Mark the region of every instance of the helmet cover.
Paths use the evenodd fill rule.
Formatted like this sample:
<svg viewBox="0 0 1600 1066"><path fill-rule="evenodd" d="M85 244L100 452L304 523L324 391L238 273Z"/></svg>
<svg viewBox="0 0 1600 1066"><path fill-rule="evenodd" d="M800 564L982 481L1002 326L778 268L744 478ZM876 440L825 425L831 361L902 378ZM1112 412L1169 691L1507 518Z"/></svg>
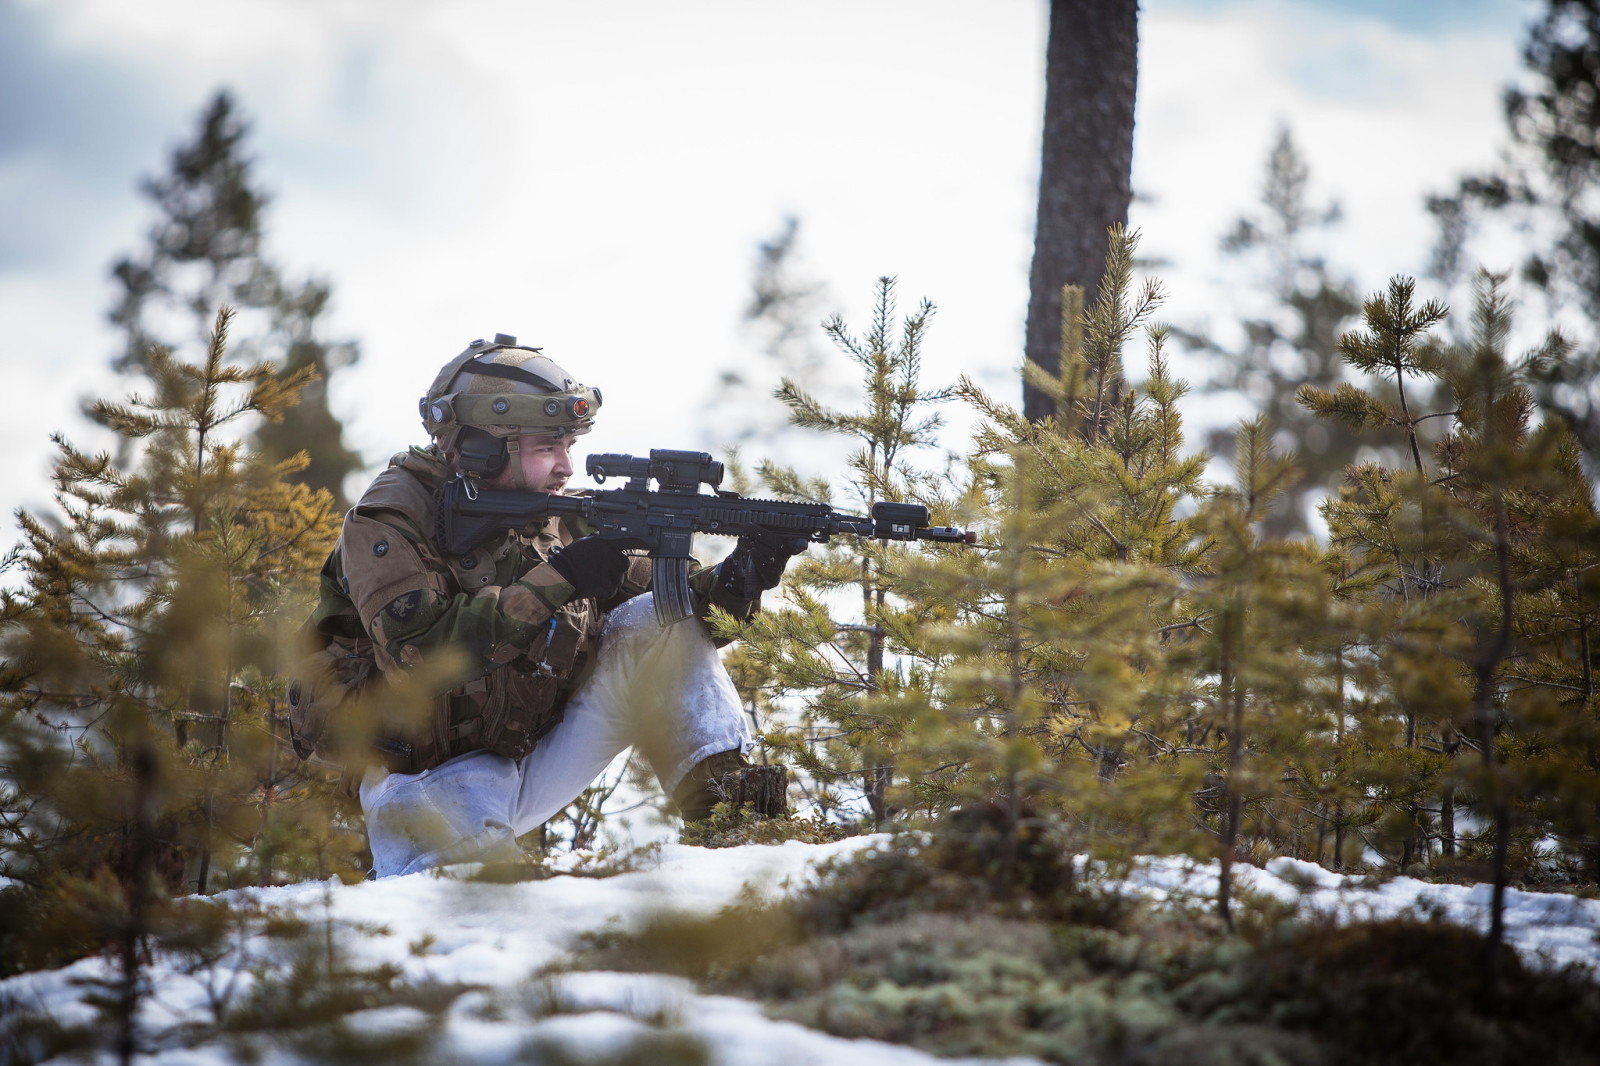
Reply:
<svg viewBox="0 0 1600 1066"><path fill-rule="evenodd" d="M538 348L517 345L515 337L497 333L492 342L477 340L443 367L419 405L424 427L438 442L448 458L460 429L471 425L503 440L534 432L560 438L589 432L601 402L600 390L582 385Z"/></svg>

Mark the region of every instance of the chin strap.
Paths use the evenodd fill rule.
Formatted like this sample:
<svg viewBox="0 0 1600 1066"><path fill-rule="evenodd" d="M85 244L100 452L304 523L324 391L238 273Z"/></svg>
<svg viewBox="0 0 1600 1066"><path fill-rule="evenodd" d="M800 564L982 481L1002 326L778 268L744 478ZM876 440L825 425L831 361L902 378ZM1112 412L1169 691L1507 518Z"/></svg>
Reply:
<svg viewBox="0 0 1600 1066"><path fill-rule="evenodd" d="M528 487L523 469L520 460L520 435L510 437L505 440L508 467L512 472L513 486L520 491L527 491Z"/></svg>

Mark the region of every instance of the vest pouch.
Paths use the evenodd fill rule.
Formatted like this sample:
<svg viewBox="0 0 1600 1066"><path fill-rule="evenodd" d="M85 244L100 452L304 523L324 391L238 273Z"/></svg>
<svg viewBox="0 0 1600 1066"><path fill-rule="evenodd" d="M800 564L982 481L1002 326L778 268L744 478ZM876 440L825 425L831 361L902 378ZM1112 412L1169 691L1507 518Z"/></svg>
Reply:
<svg viewBox="0 0 1600 1066"><path fill-rule="evenodd" d="M551 674L528 672L507 666L490 674L487 696L477 730L477 745L518 761L533 750L538 741L561 721L564 715L565 700L560 680Z"/></svg>

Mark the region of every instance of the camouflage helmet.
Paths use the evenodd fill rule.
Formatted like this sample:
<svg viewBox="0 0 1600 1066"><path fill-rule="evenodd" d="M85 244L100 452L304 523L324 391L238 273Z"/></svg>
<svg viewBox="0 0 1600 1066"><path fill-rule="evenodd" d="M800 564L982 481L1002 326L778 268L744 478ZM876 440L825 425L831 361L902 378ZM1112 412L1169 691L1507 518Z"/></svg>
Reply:
<svg viewBox="0 0 1600 1066"><path fill-rule="evenodd" d="M513 450L519 435L536 432L558 438L589 432L602 401L600 391L577 383L573 376L536 348L518 345L514 336L496 333L492 341L476 340L443 367L419 405L424 427L435 440L447 461L464 473L494 475L506 465L508 443Z"/></svg>

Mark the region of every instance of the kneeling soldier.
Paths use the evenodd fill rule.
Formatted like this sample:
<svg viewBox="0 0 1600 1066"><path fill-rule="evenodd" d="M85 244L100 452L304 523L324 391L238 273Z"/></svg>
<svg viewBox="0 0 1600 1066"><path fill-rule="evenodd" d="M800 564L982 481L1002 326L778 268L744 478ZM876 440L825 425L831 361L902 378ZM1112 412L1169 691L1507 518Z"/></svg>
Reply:
<svg viewBox="0 0 1600 1066"><path fill-rule="evenodd" d="M788 560L804 543L741 539L725 562L690 575L700 617L664 627L657 624L650 597L651 559L601 540L570 516L498 536L462 556L447 555L434 539L438 491L451 478L475 487L561 493L571 475L573 438L590 430L602 397L539 352L498 333L492 342L476 341L444 367L419 406L433 443L398 454L346 516L338 544L323 568L319 606L308 625L318 651L290 692L291 738L301 758L328 753L329 717L351 693L387 679L396 691L431 663L466 661L423 722L380 729L371 762L355 771L377 876L390 876L458 861L507 859L521 854L514 841L567 806L625 747L636 745L685 819L704 818L746 767L753 744L739 700L703 622L710 604L746 619L758 608L761 591L777 586Z"/></svg>

